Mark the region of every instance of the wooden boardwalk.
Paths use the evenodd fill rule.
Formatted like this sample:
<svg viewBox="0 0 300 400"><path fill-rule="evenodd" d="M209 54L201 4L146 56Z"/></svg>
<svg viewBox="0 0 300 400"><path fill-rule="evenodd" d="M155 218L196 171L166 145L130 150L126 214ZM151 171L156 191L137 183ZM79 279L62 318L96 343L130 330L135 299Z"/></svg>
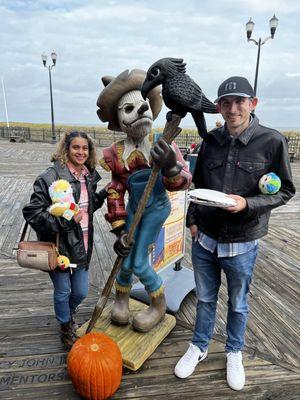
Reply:
<svg viewBox="0 0 300 400"><path fill-rule="evenodd" d="M136 373L125 369L121 386L113 398L118 399L232 399L294 400L300 399L300 229L300 195L297 195L289 204L274 211L272 216L269 235L260 241L260 250L250 295L250 314L246 337L244 360L246 371L246 385L243 391L235 392L228 388L225 377L225 355L224 351L226 308L226 284L222 285L215 336L210 348L207 360L197 366L195 373L187 380L180 380L173 375L173 369L178 359L184 352L191 337L195 314L196 297L193 291L187 296L176 316L177 326ZM0 140L0 365L0 398L4 400L15 399L43 399L72 400L79 399L66 372L66 352L60 342L57 323L53 315L52 296L52 286L47 274L22 269L16 265L13 249L16 245L22 224L21 208L31 194L33 180L48 164L53 147L49 144L29 143L11 143ZM78 319L81 324L89 318L115 258L112 248L113 237L103 216L105 208L95 214L95 244L91 267L91 289L87 299L80 308ZM295 186L300 190L300 164L297 160L292 164ZM187 253L183 262L185 266L191 267L190 252L190 238L187 234ZM103 183L107 183L109 176L102 171Z"/></svg>

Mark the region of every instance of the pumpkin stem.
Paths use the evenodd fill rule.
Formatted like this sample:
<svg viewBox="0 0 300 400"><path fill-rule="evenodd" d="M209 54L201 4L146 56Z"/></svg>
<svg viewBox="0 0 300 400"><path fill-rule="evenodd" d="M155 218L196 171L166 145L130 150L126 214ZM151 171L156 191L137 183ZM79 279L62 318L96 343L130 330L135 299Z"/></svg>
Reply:
<svg viewBox="0 0 300 400"><path fill-rule="evenodd" d="M98 351L99 349L99 345L97 344L92 344L90 347L91 350L94 351Z"/></svg>

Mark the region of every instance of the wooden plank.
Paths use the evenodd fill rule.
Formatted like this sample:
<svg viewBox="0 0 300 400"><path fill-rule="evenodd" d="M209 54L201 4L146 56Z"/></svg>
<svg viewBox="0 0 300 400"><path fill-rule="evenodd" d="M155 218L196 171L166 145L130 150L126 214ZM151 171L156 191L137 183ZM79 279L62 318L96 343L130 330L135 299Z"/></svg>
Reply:
<svg viewBox="0 0 300 400"><path fill-rule="evenodd" d="M110 315L111 305L105 307L100 319L96 323L92 331L93 332L103 332L116 341L121 351L123 360L123 365L132 370L135 371L140 368L147 359L155 350L158 346L171 331L176 324L176 320L174 316L166 314L164 319L149 332L145 333L136 332L132 327L132 318L141 310L148 308L146 305L133 299L130 299L129 306L131 313L130 321L128 325L120 327L111 323ZM89 321L87 321L77 332L78 336L83 336L87 328Z"/></svg>
<svg viewBox="0 0 300 400"><path fill-rule="evenodd" d="M121 386L113 398L118 399L128 398L135 399L165 397L174 399L179 395L183 398L207 398L208 394L212 398L224 398L232 398L232 391L227 387L225 379L225 354L221 351L220 344L212 342L207 360L197 366L195 373L188 380L180 380L173 375L174 366L184 350L187 332L181 331L180 328L175 328L168 337L140 370L138 374L125 369ZM58 398L65 399L68 392L71 400L77 398L74 393L69 391L71 387L65 368L66 355L63 351L59 353L33 356L11 357L2 359L0 374L0 382L1 398L8 398L11 389L16 397L18 393L26 393L27 398L35 399L36 393L41 394L40 389L47 394L51 385L54 392L58 386L63 386L62 392L57 392ZM292 387L294 383L299 383L299 375L288 372L260 359L246 356L244 361L247 377L246 386L242 393L244 397L248 399L248 394L260 393L264 385L270 384L270 380L279 381L280 385L272 384L273 389Z"/></svg>
<svg viewBox="0 0 300 400"><path fill-rule="evenodd" d="M300 356L297 352L299 345L299 322L300 310L299 299L300 197L298 193L290 203L275 210L271 219L269 235L262 239L261 247L250 295L250 314L244 356L246 375L246 386L242 392L232 392L226 384L224 342L226 338L226 323L227 301L226 284L223 277L218 309L218 317L214 338L209 348L209 356L206 361L198 365L194 374L188 380L180 380L173 375L174 366L190 342L195 318L196 297L193 292L187 296L176 316L178 323L136 373L124 368L122 385L112 399L155 399L159 398L182 399L262 399L291 400L300 399L300 385L298 365ZM47 274L19 268L12 257L12 248L18 234L22 205L27 201L32 190L32 183L36 177L49 163L50 155L54 149L51 145L24 143L9 144L2 141L0 145L0 241L0 313L0 399L40 399L79 400L66 373L66 352L60 340L59 325L55 319L53 309L52 284ZM105 206L95 214L96 243L90 272L91 286L88 297L81 306L76 318L81 323L85 322L91 315L115 256L112 247L115 237L109 232L110 228L104 218ZM296 187L300 189L300 163L296 161L292 165ZM192 268L190 249L190 237L188 233L186 251L183 265ZM110 178L108 173L99 171L103 178L98 187L103 187Z"/></svg>

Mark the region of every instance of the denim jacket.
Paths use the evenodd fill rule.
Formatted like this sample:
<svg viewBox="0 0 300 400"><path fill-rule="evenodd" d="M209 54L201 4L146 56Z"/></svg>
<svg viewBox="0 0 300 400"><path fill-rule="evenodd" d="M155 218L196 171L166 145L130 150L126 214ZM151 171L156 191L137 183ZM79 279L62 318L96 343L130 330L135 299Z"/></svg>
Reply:
<svg viewBox="0 0 300 400"><path fill-rule="evenodd" d="M289 162L287 144L285 137L277 131L260 125L257 117L254 115L247 129L236 138L231 137L225 126L219 129L215 129L208 134L200 149L193 177L193 181L196 188L205 188L243 196L247 202L247 208L241 212L233 213L220 208L210 207L190 203L186 221L187 226L196 224L202 232L220 242L229 243L251 241L259 238L267 234L269 217L271 210L286 203L295 193L295 188L292 182L291 170ZM269 172L275 172L281 179L281 187L278 193L271 195L261 194L258 184L260 177Z"/></svg>

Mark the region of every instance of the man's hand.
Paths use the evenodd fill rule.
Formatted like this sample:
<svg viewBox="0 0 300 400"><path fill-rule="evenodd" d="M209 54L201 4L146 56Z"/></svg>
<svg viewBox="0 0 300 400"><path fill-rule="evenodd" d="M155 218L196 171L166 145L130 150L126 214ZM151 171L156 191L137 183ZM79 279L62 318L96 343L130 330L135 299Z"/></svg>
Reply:
<svg viewBox="0 0 300 400"><path fill-rule="evenodd" d="M247 203L246 199L240 196L232 194L228 194L227 196L235 200L236 201L236 205L234 206L225 207L223 208L230 212L235 213L239 212L243 210L247 207Z"/></svg>
<svg viewBox="0 0 300 400"><path fill-rule="evenodd" d="M195 239L198 235L198 226L196 225L190 225L189 227L192 238Z"/></svg>
<svg viewBox="0 0 300 400"><path fill-rule="evenodd" d="M128 256L134 244L134 240L130 243L127 242L128 233L126 231L122 231L114 244L113 248L117 255L124 258Z"/></svg>

